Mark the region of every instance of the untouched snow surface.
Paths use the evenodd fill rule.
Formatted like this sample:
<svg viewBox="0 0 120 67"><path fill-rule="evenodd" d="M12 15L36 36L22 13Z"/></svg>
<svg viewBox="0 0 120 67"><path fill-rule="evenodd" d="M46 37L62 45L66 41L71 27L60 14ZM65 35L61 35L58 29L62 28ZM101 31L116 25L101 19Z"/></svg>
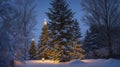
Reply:
<svg viewBox="0 0 120 67"><path fill-rule="evenodd" d="M70 61L69 64L83 64L85 62L78 60L72 60L74 61Z"/></svg>
<svg viewBox="0 0 120 67"><path fill-rule="evenodd" d="M55 63L41 62L41 60L34 60L26 61L25 64L18 64L20 65L16 64L16 67L120 67L120 60L112 59L106 59L108 60L104 59L86 59L84 60L74 60L69 62L61 63Z"/></svg>

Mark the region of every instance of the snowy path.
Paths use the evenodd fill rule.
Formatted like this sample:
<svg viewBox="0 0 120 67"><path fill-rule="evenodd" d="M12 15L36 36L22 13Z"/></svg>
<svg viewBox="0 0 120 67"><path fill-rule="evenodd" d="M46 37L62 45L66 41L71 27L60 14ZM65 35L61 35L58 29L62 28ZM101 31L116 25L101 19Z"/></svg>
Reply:
<svg viewBox="0 0 120 67"><path fill-rule="evenodd" d="M55 64L51 63L42 63L38 61L26 61L26 64L22 64L19 66L24 67L120 67L120 60L110 59L109 60L101 59L93 60L95 59L92 59L88 60L84 60L78 61L80 60L75 60L70 62L64 63L59 63ZM16 67L17 67L17 66L16 65Z"/></svg>

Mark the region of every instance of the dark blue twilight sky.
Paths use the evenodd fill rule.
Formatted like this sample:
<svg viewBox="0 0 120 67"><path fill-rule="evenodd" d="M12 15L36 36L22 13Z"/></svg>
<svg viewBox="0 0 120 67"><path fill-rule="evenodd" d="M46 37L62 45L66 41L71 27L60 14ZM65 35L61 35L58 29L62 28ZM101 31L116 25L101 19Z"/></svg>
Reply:
<svg viewBox="0 0 120 67"><path fill-rule="evenodd" d="M35 32L35 41L38 42L38 39L41 33L41 30L43 26L43 22L45 18L46 19L49 20L46 15L45 12L48 12L48 8L52 6L49 4L51 1L52 0L36 0L37 10L36 8L37 14L37 22L38 22L36 31ZM69 5L70 9L72 9L73 12L75 12L74 18L75 18L79 21L82 35L83 37L85 34L85 32L88 27L85 25L81 19L84 13L83 12L81 8L80 3L81 0L66 0Z"/></svg>

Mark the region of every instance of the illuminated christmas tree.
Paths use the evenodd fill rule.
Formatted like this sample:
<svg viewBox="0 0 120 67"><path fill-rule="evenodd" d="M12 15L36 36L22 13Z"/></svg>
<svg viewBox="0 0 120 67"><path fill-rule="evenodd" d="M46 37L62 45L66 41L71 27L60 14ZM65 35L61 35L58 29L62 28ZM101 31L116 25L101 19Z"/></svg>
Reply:
<svg viewBox="0 0 120 67"><path fill-rule="evenodd" d="M29 51L30 59L32 60L36 59L36 58L37 52L36 54L37 51L36 46L34 40L35 39L32 39L32 43L31 43Z"/></svg>
<svg viewBox="0 0 120 67"><path fill-rule="evenodd" d="M39 40L38 47L38 53L39 59L43 58L48 59L48 55L47 54L49 47L49 41L50 37L49 39L49 33L46 20L44 20L44 26L43 26L41 35Z"/></svg>
<svg viewBox="0 0 120 67"><path fill-rule="evenodd" d="M74 41L78 41L76 42L80 43L80 39L81 35L79 27L79 24L75 18L74 20L74 12L72 12L72 11L69 7L69 6L66 1L67 0L54 0L49 4L51 4L51 8L48 9L50 10L46 13L49 19L49 25L48 25L50 32L50 46L54 49L52 49L57 55L58 53L57 57L61 60L60 61L64 62L69 61L72 59L70 54L73 50L74 52L72 45L73 45L72 42Z"/></svg>

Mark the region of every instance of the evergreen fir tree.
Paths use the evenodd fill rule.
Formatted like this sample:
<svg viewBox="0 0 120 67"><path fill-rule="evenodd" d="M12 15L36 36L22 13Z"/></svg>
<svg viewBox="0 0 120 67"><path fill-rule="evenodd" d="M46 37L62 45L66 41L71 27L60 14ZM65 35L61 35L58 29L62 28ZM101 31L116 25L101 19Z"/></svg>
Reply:
<svg viewBox="0 0 120 67"><path fill-rule="evenodd" d="M29 51L30 59L32 60L36 59L37 51L36 46L33 38L32 41Z"/></svg>
<svg viewBox="0 0 120 67"><path fill-rule="evenodd" d="M80 28L78 21L77 20L73 20L73 27L71 27L72 32L70 33L74 34L72 36L73 40L72 38L73 42L78 42L76 43L81 44L80 40L81 34L80 30L79 26Z"/></svg>
<svg viewBox="0 0 120 67"><path fill-rule="evenodd" d="M95 58L104 57L97 54L100 54L97 52L96 51L102 48L105 48L106 47L104 43L106 43L102 41L105 41L105 37L103 37L104 35L100 33L98 32L100 31L98 31L96 26L91 26L91 27L87 32L85 37L84 44L83 46L87 53L85 53L89 56L87 57L92 56L90 57ZM103 29L102 31L104 31ZM102 27L101 28L102 30Z"/></svg>
<svg viewBox="0 0 120 67"><path fill-rule="evenodd" d="M42 34L41 32L40 40L38 46L38 55L40 59L43 58L48 59L48 57L47 53L49 49L50 51L49 46L49 41L50 37L49 39L49 33L46 20L44 20L44 25L42 29Z"/></svg>
<svg viewBox="0 0 120 67"><path fill-rule="evenodd" d="M97 31L95 26L91 28L86 32L85 40L84 41L84 45L83 46L86 51L87 56L86 54L86 56L92 58L90 57L94 58L92 57L97 58L97 53L95 52L97 48L98 49L99 44L98 43L98 36L97 38L98 34L98 31Z"/></svg>
<svg viewBox="0 0 120 67"><path fill-rule="evenodd" d="M50 46L54 48L52 49L53 51L56 50L57 54L60 54L57 56L60 60L61 61L67 61L71 60L70 55L70 51L72 51L72 43L70 42L77 41L78 41L80 37L79 26L75 26L79 23L77 22L76 21L73 17L75 16L73 16L74 14L71 10L70 8L69 10L69 6L66 1L67 0L53 0L52 3L50 3L52 7L50 9L49 7L49 12L46 13L49 19L50 19L49 23L49 27L48 25L50 32Z"/></svg>

